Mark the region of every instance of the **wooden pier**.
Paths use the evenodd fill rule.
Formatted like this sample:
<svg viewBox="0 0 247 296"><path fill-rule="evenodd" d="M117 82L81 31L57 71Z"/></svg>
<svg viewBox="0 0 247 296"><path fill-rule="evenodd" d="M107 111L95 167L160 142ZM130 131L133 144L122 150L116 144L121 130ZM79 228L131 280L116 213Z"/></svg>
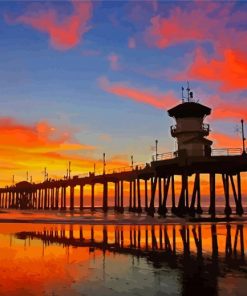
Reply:
<svg viewBox="0 0 247 296"><path fill-rule="evenodd" d="M0 189L0 208L28 209L55 210L67 210L74 211L75 207L75 186L79 186L79 206L80 210L84 210L84 187L87 185L91 186L91 209L95 210L95 185L99 184L103 185L102 207L105 212L109 209L108 202L108 185L113 182L115 188L114 207L116 211L123 212L127 205L128 211L139 212L145 211L152 216L156 210L155 205L158 205L157 212L161 215L165 216L167 212L167 201L169 200L172 205L171 210L174 214L181 215L188 214L193 215L202 213L201 200L201 175L203 174L205 185L205 177L208 180L207 185L210 190L208 193L209 200L208 209L208 213L214 217L216 214L217 198L216 191L216 175L220 175L224 190L225 208L225 213L228 217L233 211L231 204L233 200L236 215L243 215L242 199L247 197L242 196L242 187L247 185L242 182L242 173L247 171L247 155L239 153L241 155L214 156L202 157L176 157L169 159L162 159L162 155L158 155L158 159L143 167L135 168L130 167L126 170L121 172L111 172L99 175L90 174L86 177L68 179L64 180L48 180L42 183L32 184L25 181L18 183L14 186L3 188ZM194 178L192 189L189 193L189 186L188 177ZM177 186L181 187L180 193L176 195L176 190Z"/></svg>
<svg viewBox="0 0 247 296"><path fill-rule="evenodd" d="M225 207L224 212L229 217L232 213L231 198L235 206L235 214L243 215L242 196L242 186L247 186L242 180L243 173L247 171L247 157L244 140L243 121L242 122L243 149L227 149L223 150L210 148L213 142L206 138L210 132L209 124L203 122L205 117L211 113L211 109L205 106L193 101L193 94L187 87L188 94L187 103L182 98L182 103L168 110L168 114L176 120L176 125L171 127L171 134L177 141L177 151L160 155L156 154L152 162L145 165L135 167L131 166L123 170L117 170L109 172L105 171L105 153L103 159L103 170L102 174L89 173L89 176L69 178L61 180L48 180L38 184L32 184L24 181L13 186L0 189L0 207L3 208L55 210L66 210L75 211L75 186L80 186L80 210L84 210L84 187L87 185L91 186L91 209L95 210L95 184L103 184L102 208L106 212L109 208L108 204L109 198L108 192L109 184L113 183L115 187L114 206L116 211L123 212L127 204L129 211L140 212L144 210L150 215L154 214L158 203L158 214L165 216L167 212L167 202L169 198L172 204L171 211L177 215L189 214L193 215L202 213L201 200L201 193L202 175L207 177L208 196L209 200L208 213L215 218L218 199L216 188L216 176L220 175L224 190ZM193 189L189 190L189 183L188 178L194 176ZM178 195L176 189L181 187L181 191Z"/></svg>

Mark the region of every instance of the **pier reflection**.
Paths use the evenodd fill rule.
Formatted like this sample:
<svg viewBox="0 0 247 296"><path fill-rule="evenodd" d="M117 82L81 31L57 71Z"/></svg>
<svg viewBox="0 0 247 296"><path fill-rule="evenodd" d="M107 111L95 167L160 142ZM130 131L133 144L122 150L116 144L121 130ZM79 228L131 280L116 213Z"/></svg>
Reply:
<svg viewBox="0 0 247 296"><path fill-rule="evenodd" d="M240 224L224 224L200 225L170 225L126 226L71 225L45 226L43 230L16 233L16 237L20 239L39 240L43 242L44 248L54 244L58 244L64 247L87 248L88 252L94 253L97 249L102 251L105 256L116 253L129 255L138 258L143 258L156 269L165 267L171 270L179 270L181 277L182 295L192 295L200 292L202 288L209 295L218 295L218 277L227 275L228 272L237 271L246 266L245 241L247 226Z"/></svg>

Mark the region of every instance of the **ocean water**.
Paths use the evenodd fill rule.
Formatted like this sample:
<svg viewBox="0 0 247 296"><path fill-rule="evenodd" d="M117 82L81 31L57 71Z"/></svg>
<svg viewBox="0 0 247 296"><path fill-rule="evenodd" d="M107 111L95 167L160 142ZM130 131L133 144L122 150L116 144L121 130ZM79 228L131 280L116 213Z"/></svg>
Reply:
<svg viewBox="0 0 247 296"><path fill-rule="evenodd" d="M12 210L0 212L0 295L110 295L225 295L246 295L247 279L247 225L245 216L238 221L215 223L210 222L194 223L187 219L170 217L166 218L148 217L144 214L116 214L112 212L105 214L99 210L93 213L87 210L83 213L57 212L17 211Z"/></svg>

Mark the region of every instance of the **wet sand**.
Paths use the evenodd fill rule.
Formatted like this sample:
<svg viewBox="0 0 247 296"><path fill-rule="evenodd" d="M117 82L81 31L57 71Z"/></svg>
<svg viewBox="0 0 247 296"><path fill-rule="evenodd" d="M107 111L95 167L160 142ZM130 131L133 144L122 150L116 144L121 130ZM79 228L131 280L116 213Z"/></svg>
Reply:
<svg viewBox="0 0 247 296"><path fill-rule="evenodd" d="M95 225L99 224L104 225L112 224L119 225L130 225L134 223L135 225L174 224L202 223L239 222L243 223L247 221L247 215L240 216L234 215L227 217L221 213L220 213L214 218L206 214L202 215L198 215L194 217L188 216L179 217L168 213L166 217L161 217L156 214L154 217L148 216L145 212L140 214L136 213L129 213L127 212L122 214L116 213L112 210L107 213L101 212L103 211L99 209L93 212L88 210L74 212L66 211L49 211L17 210L2 210L0 213L0 223L35 223L68 224L86 224Z"/></svg>
<svg viewBox="0 0 247 296"><path fill-rule="evenodd" d="M66 295L100 295L113 296L124 295L128 296L137 295L144 296L157 295L246 295L247 275L246 255L247 237L247 224L233 223L184 224L145 225L99 225L31 223L0 223L0 260L1 264L0 273L0 295L20 296L25 295ZM22 215L31 215L28 211Z"/></svg>

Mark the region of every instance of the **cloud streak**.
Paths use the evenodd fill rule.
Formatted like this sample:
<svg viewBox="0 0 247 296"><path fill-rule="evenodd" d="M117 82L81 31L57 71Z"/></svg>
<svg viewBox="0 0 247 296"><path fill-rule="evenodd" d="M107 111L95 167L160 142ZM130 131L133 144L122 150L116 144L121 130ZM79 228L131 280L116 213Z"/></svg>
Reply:
<svg viewBox="0 0 247 296"><path fill-rule="evenodd" d="M107 92L121 97L126 98L139 103L147 104L159 109L163 109L171 106L177 103L177 99L174 94L174 93L170 91L165 93L166 94L145 89L140 89L129 86L127 84L120 82L116 83L112 83L105 77L101 77L99 80L99 84L102 89Z"/></svg>

